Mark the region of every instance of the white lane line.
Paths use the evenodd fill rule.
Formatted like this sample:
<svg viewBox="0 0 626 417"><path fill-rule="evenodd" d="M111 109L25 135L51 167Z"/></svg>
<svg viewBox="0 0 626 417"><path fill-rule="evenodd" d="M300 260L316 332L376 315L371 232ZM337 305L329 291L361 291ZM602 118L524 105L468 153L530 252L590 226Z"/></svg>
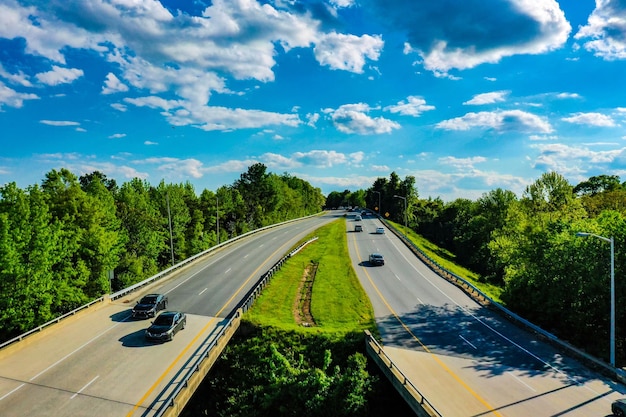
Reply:
<svg viewBox="0 0 626 417"><path fill-rule="evenodd" d="M475 345L474 345L461 335L458 336L465 342L465 343L469 345L476 350L477 349Z"/></svg>
<svg viewBox="0 0 626 417"><path fill-rule="evenodd" d="M20 385L6 394L4 396L0 397L0 401L1 401L15 392L21 388L27 384L25 384L24 383Z"/></svg>
<svg viewBox="0 0 626 417"><path fill-rule="evenodd" d="M228 268L224 273L225 274L229 273L230 272L232 268Z"/></svg>
<svg viewBox="0 0 626 417"><path fill-rule="evenodd" d="M73 399L78 395L84 390L88 387L99 378L99 375L94 378L88 383L84 386L71 397L69 398L72 399Z"/></svg>
<svg viewBox="0 0 626 417"><path fill-rule="evenodd" d="M105 334L116 327L120 325L131 317L130 314L128 317L116 324L105 330L91 339L86 342L73 351L69 353L54 363L37 374L28 380L32 381L42 375L46 372L62 362L85 347Z"/></svg>
<svg viewBox="0 0 626 417"><path fill-rule="evenodd" d="M244 259L248 257L249 255L250 254L246 254L244 257Z"/></svg>
<svg viewBox="0 0 626 417"><path fill-rule="evenodd" d="M393 273L393 274L397 280L401 281L401 279L397 274Z"/></svg>
<svg viewBox="0 0 626 417"><path fill-rule="evenodd" d="M208 288L205 288L205 289L201 291L198 295L202 295L204 292L208 290Z"/></svg>
<svg viewBox="0 0 626 417"><path fill-rule="evenodd" d="M461 305L454 300L430 279L417 269L417 268L400 250L393 240L389 239L401 257L405 259L413 269L433 287L452 303L479 323L492 332L511 345L530 356L551 369L558 374L562 375L569 380L575 382L578 386L578 382L564 371L553 365L537 355L506 336L491 326L467 308Z"/></svg>
<svg viewBox="0 0 626 417"><path fill-rule="evenodd" d="M512 373L507 371L506 373L515 379L520 383L525 386L529 389L534 392L536 392L536 390L532 387L523 381Z"/></svg>

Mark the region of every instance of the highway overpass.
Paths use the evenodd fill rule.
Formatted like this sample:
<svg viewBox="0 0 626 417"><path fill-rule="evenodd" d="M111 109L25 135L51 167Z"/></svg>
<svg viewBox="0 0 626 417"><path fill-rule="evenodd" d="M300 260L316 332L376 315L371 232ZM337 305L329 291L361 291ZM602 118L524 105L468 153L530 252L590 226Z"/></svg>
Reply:
<svg viewBox="0 0 626 417"><path fill-rule="evenodd" d="M379 219L367 215L362 221L364 232L354 232L354 219L348 216L346 229L352 263L373 304L384 347L384 352L441 416L605 416L610 414L610 403L626 393L623 385L605 378L482 305L424 265L393 233L375 234L376 228L383 226ZM169 396L202 349L220 333L229 315L262 274L275 263L306 234L344 213L334 212L324 216L291 223L256 233L202 257L142 290L167 293L170 301L169 308L187 312L189 325L171 343L153 344L144 342L143 333L149 321L130 319L130 309L139 296L140 291L97 306L79 317L68 319L35 336L20 343L20 348L0 351L0 415L4 417L25 416L153 416L166 409ZM370 266L367 256L373 252L383 253L387 263L381 267Z"/></svg>

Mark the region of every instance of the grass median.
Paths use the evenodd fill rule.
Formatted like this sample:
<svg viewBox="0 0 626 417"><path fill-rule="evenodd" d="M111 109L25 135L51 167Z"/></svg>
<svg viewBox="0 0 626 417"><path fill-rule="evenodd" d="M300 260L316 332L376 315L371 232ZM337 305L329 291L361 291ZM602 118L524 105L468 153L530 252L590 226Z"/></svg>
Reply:
<svg viewBox="0 0 626 417"><path fill-rule="evenodd" d="M285 263L268 284L250 310L244 315L240 329L228 345L183 412L182 417L205 415L237 417L284 416L320 417L325 416L367 417L389 414L400 417L414 415L410 409L380 371L365 355L364 329L378 334L370 301L349 261L345 218L322 227L302 240L305 241L314 236L318 237Z"/></svg>

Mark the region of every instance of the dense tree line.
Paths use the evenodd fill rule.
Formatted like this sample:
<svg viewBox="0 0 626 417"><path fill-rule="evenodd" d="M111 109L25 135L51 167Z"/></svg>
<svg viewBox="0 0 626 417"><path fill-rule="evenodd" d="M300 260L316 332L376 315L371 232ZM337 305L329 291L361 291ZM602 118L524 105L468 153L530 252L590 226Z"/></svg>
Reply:
<svg viewBox="0 0 626 417"><path fill-rule="evenodd" d="M601 239L576 237L578 231L614 239L615 255L617 361L626 364L626 280L626 182L620 182L619 176L599 175L573 186L559 173L547 172L527 187L520 197L511 191L496 188L475 200L460 198L447 203L438 198L419 199L413 176L402 180L393 172L389 179L379 178L364 193L366 206L373 209L382 204L382 215L400 224L404 222L404 201L394 196L406 196L408 226L431 241L455 254L457 262L480 274L483 280L503 288L502 299L508 308L549 331L599 357L608 359L610 322L610 245ZM350 192L335 195L336 201L352 202Z"/></svg>
<svg viewBox="0 0 626 417"><path fill-rule="evenodd" d="M127 287L148 277L171 265L237 235L271 224L319 212L324 202L321 190L294 176L269 173L262 163L251 165L231 186L222 186L214 192L205 189L198 196L191 184L166 184L162 182L155 186L136 178L120 185L99 172L78 177L67 169L51 170L40 184L21 189L13 182L0 187L0 339L5 340L112 291ZM110 270L114 272L114 280L109 281Z"/></svg>

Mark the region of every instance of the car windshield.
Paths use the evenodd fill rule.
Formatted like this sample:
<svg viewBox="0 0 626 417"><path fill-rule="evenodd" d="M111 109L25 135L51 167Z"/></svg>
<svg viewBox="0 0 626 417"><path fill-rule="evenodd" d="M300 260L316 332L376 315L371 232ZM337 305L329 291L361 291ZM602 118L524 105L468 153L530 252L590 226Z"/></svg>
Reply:
<svg viewBox="0 0 626 417"><path fill-rule="evenodd" d="M382 259L383 257L382 255L378 254L374 254L373 253L372 258L377 259Z"/></svg>
<svg viewBox="0 0 626 417"><path fill-rule="evenodd" d="M155 325L162 326L169 326L172 324L174 317L173 315L159 315L155 320L153 324Z"/></svg>
<svg viewBox="0 0 626 417"><path fill-rule="evenodd" d="M141 299L140 304L156 304L157 300L157 296L146 296Z"/></svg>

